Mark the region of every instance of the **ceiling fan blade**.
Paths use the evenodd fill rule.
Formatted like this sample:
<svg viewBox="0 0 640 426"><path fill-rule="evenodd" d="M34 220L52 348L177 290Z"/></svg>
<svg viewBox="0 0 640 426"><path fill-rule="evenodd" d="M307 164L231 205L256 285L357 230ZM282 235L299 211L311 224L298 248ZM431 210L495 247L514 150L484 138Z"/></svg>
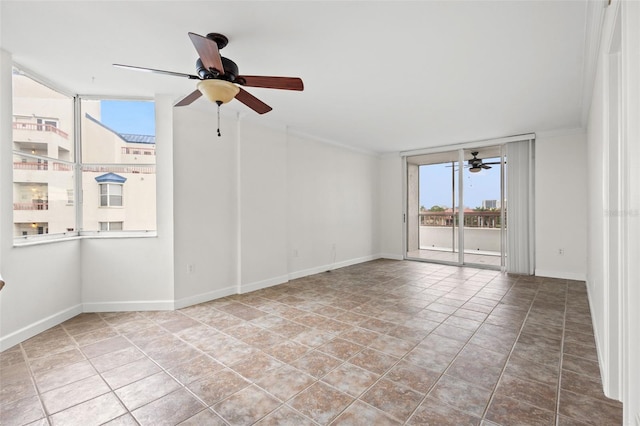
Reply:
<svg viewBox="0 0 640 426"><path fill-rule="evenodd" d="M495 164L501 164L501 162L483 162L483 164L490 164L488 165Z"/></svg>
<svg viewBox="0 0 640 426"><path fill-rule="evenodd" d="M248 92L241 88L239 88L239 91L235 98L244 104L258 113L263 114L268 112L272 110L272 108Z"/></svg>
<svg viewBox="0 0 640 426"><path fill-rule="evenodd" d="M239 84L251 87L255 87L290 90L302 91L304 87L302 79L295 77L284 77L262 76L251 76L243 75L236 78L236 82Z"/></svg>
<svg viewBox="0 0 640 426"><path fill-rule="evenodd" d="M174 105L175 106L179 107L180 106L185 106L190 104L202 96L202 94L199 90L195 90L184 98Z"/></svg>
<svg viewBox="0 0 640 426"><path fill-rule="evenodd" d="M479 166L482 167L484 169L491 169L492 167L487 165L484 163Z"/></svg>
<svg viewBox="0 0 640 426"><path fill-rule="evenodd" d="M184 73L180 73L171 71L160 70L156 69L148 68L134 66L119 64L113 64L113 66L119 68L132 70L146 72L161 74L173 76L184 77L191 79L200 79L198 76Z"/></svg>
<svg viewBox="0 0 640 426"><path fill-rule="evenodd" d="M194 33L189 32L188 34L204 66L209 70L214 69L220 73L218 74L225 74L224 68L222 62L216 42L212 40Z"/></svg>

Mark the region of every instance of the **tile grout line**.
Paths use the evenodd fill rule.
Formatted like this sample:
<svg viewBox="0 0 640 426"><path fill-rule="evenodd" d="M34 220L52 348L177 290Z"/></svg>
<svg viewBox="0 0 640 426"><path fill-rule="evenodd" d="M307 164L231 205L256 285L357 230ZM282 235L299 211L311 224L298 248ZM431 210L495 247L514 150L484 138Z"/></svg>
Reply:
<svg viewBox="0 0 640 426"><path fill-rule="evenodd" d="M560 413L560 399L561 395L563 370L562 370L564 358L564 351L565 337L567 316L568 298L568 290L569 286L565 283L566 288L565 289L564 314L563 312L563 326L560 351L560 359L558 365L559 370L558 375L558 381L556 389L556 407L554 421L554 425L558 426Z"/></svg>
<svg viewBox="0 0 640 426"><path fill-rule="evenodd" d="M523 319L522 324L506 359L497 381L492 390L488 401L486 405L482 415L481 420L486 420L486 416L492 403L495 396L495 393L502 378L520 337L524 328L536 298L539 293L540 289L540 284L538 284L536 290L534 297L532 298L528 308L527 313ZM520 279L520 276L514 283L511 287L510 290L514 288Z"/></svg>
<svg viewBox="0 0 640 426"><path fill-rule="evenodd" d="M499 301L491 310L486 316L479 326L475 329L474 333L465 341L463 346L456 353L450 362L440 374L434 382L416 407L412 411L403 424L407 424L415 414L420 407L428 398L430 393L440 380L446 373L462 351L476 334L481 327L489 316L498 305ZM481 287L482 288L475 292L474 295L469 298L465 304L472 298L474 297L490 283L493 279ZM471 414L456 407L451 407L464 413L471 415ZM449 314L447 318L448 319L454 314ZM481 421L484 417L484 412L480 419ZM515 283L510 286L511 289L515 284ZM446 319L441 322L443 324ZM443 401L446 405L450 405Z"/></svg>

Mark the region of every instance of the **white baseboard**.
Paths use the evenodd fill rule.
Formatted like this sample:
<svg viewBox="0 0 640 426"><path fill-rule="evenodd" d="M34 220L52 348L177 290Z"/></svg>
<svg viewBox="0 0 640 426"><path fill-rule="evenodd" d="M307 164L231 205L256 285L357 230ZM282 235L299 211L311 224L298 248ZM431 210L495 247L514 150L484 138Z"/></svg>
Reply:
<svg viewBox="0 0 640 426"><path fill-rule="evenodd" d="M87 313L110 312L148 311L174 310L174 301L170 300L156 300L154 301L130 301L108 302L99 302L83 303L83 312Z"/></svg>
<svg viewBox="0 0 640 426"><path fill-rule="evenodd" d="M197 304L207 302L216 299L232 295L237 293L237 288L234 286L224 288L179 299L175 300L173 303L173 309L180 309Z"/></svg>
<svg viewBox="0 0 640 426"><path fill-rule="evenodd" d="M351 259L345 261L337 262L332 264L324 265L303 270L291 272L288 276L289 280L296 279L324 272L369 261L379 259L381 255L370 255L362 257Z"/></svg>
<svg viewBox="0 0 640 426"><path fill-rule="evenodd" d="M289 275L283 275L277 277L252 283L244 284L241 285L240 294L243 294L258 290L285 283L289 281Z"/></svg>
<svg viewBox="0 0 640 426"><path fill-rule="evenodd" d="M577 273L560 271L556 271L541 269L535 269L535 275L537 276L555 278L562 279L566 279L580 281L586 281L586 273Z"/></svg>
<svg viewBox="0 0 640 426"><path fill-rule="evenodd" d="M604 384L608 382L604 374L605 370L603 349L600 343L599 329L597 327L594 316L591 316L592 328L594 333L594 337L599 368L600 374L601 383L603 383L603 391L606 392L606 387ZM587 285L587 294L590 312L595 312L592 299L591 290L589 285Z"/></svg>
<svg viewBox="0 0 640 426"><path fill-rule="evenodd" d="M404 260L404 256L403 255L388 253L383 253L379 255L379 258L393 260Z"/></svg>
<svg viewBox="0 0 640 426"><path fill-rule="evenodd" d="M48 329L76 316L83 312L82 305L78 304L36 322L0 338L0 351L5 350L30 338Z"/></svg>

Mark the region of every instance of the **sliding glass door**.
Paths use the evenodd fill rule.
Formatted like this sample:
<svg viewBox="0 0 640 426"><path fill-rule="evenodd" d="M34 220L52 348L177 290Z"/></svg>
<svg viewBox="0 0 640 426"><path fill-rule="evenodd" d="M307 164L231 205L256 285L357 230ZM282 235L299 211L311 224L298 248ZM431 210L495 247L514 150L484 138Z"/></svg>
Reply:
<svg viewBox="0 0 640 426"><path fill-rule="evenodd" d="M407 183L406 258L458 265L469 264L499 269L504 263L504 212L503 158L501 146L462 150L406 157Z"/></svg>
<svg viewBox="0 0 640 426"><path fill-rule="evenodd" d="M409 235L408 257L438 261L459 263L458 220L457 208L459 172L455 152L446 155L430 156L430 158L415 157L408 164L410 186L409 190L410 210L409 216L412 220Z"/></svg>

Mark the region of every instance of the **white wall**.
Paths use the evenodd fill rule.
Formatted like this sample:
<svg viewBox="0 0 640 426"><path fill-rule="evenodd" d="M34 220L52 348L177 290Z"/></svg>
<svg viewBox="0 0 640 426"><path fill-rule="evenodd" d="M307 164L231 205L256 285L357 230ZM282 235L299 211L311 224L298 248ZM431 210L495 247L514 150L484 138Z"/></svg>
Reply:
<svg viewBox="0 0 640 426"><path fill-rule="evenodd" d="M403 159L397 154L385 154L380 160L379 176L380 212L380 252L383 257L394 259L403 259L404 255L403 238L403 177L402 173L403 167Z"/></svg>
<svg viewBox="0 0 640 426"><path fill-rule="evenodd" d="M159 96L155 99L156 121L156 151L157 165L156 185L157 237L143 238L89 238L81 240L81 252L80 259L83 309L87 312L162 309L174 309L173 268L173 182L172 97Z"/></svg>
<svg viewBox="0 0 640 426"><path fill-rule="evenodd" d="M586 276L587 198L586 135L582 131L563 135L549 136L543 134L536 137L535 146L535 275L578 280L585 280Z"/></svg>
<svg viewBox="0 0 640 426"><path fill-rule="evenodd" d="M590 171L588 183L589 229L587 282L605 395L623 401L624 425L640 425L640 316L638 309L640 305L640 261L640 169L637 162L640 157L640 124L637 119L640 113L640 4L636 2L614 2L606 10L596 77L588 121L588 153L587 164ZM615 74L616 62L621 65L619 74Z"/></svg>
<svg viewBox="0 0 640 426"><path fill-rule="evenodd" d="M605 355L603 351L606 345L603 339L605 335L604 328L606 312L605 305L606 298L605 291L605 257L608 251L605 242L605 227L606 219L604 212L606 208L604 187L605 183L605 146L603 142L605 127L602 115L604 114L603 61L598 62L598 70L593 90L587 137L587 165L589 169L588 180L588 212L587 271L587 282L593 323L601 369L604 381L607 381L608 375L605 371Z"/></svg>
<svg viewBox="0 0 640 426"><path fill-rule="evenodd" d="M13 247L12 187L13 177L13 165L12 144L6 142L12 140L12 113L11 56L6 52L0 50L0 141L0 186L0 271L7 285L0 293L0 350L3 350L81 312L80 269L78 261L80 254L80 242L76 240L35 246Z"/></svg>
<svg viewBox="0 0 640 426"><path fill-rule="evenodd" d="M288 192L288 225L289 245L292 255L289 268L290 276L296 277L376 258L379 252L379 214L378 185L379 158L375 155L358 152L320 142L305 136L290 134L288 140L287 176Z"/></svg>
<svg viewBox="0 0 640 426"><path fill-rule="evenodd" d="M287 184L288 174L287 165L288 151L286 129L261 126L250 121L240 119L240 133L238 142L240 156L239 169L240 213L241 293L288 281L289 254L288 243Z"/></svg>
<svg viewBox="0 0 640 426"><path fill-rule="evenodd" d="M222 138L217 136L213 111L202 111L195 108L174 108L174 193L174 233L175 295L177 306L183 306L235 293L237 289L238 272L237 267L238 222L237 215L237 125L235 119L223 118L221 125Z"/></svg>

